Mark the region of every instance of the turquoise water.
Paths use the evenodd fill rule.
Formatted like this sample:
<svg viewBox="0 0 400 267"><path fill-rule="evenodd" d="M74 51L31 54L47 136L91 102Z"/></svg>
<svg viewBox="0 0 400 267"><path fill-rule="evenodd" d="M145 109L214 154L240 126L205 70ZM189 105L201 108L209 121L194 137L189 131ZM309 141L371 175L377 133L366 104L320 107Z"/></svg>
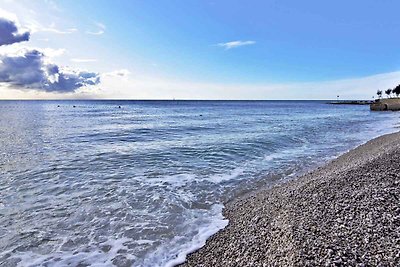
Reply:
<svg viewBox="0 0 400 267"><path fill-rule="evenodd" d="M378 135L394 131L399 117L398 113L369 112L369 106L328 105L321 101L0 101L0 265L13 266L114 266L171 266L182 261L187 253L202 246L206 238L228 224L222 215L223 204L242 193L294 176Z"/></svg>

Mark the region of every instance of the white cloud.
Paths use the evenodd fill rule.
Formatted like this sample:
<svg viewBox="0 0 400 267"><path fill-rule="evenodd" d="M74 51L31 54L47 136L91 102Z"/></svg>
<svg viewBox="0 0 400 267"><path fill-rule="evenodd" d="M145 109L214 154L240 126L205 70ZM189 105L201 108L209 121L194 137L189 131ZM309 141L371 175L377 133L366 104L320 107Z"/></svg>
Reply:
<svg viewBox="0 0 400 267"><path fill-rule="evenodd" d="M95 31L86 31L87 34L94 35L100 35L104 34L106 27L103 23L97 22L94 23L97 28L97 30Z"/></svg>
<svg viewBox="0 0 400 267"><path fill-rule="evenodd" d="M117 77L124 77L128 76L131 72L129 70L125 69L121 69L113 71L103 74L106 76Z"/></svg>
<svg viewBox="0 0 400 267"><path fill-rule="evenodd" d="M50 59L56 57L63 55L66 51L66 49L62 48L58 49L50 48L42 48L30 46L28 46L20 44L15 44L11 46L5 46L0 48L0 56L21 56L25 54L27 50L37 50L41 52L45 57Z"/></svg>
<svg viewBox="0 0 400 267"><path fill-rule="evenodd" d="M254 45L257 42L248 40L249 41L244 41L236 40L238 41L234 41L223 43L218 43L217 46L223 47L228 50L229 49L236 48L242 46Z"/></svg>
<svg viewBox="0 0 400 267"><path fill-rule="evenodd" d="M0 8L0 17L4 18L8 20L15 21L13 22L18 22L18 19L16 15L5 10Z"/></svg>
<svg viewBox="0 0 400 267"><path fill-rule="evenodd" d="M97 60L98 59L84 58L72 58L71 61L74 62L79 63L83 63L96 62Z"/></svg>
<svg viewBox="0 0 400 267"><path fill-rule="evenodd" d="M40 49L46 57L52 58L57 57L63 55L66 51L66 49L62 48L58 49L48 48L42 48ZM34 49L38 49L40 48L36 48Z"/></svg>
<svg viewBox="0 0 400 267"><path fill-rule="evenodd" d="M104 31L103 30L99 30L95 32L89 31L85 32L90 35L100 35L104 34Z"/></svg>
<svg viewBox="0 0 400 267"><path fill-rule="evenodd" d="M54 27L49 27L51 28L42 28L37 31L48 32L59 34L70 34L78 31L78 29L76 28L70 28L63 30L58 29Z"/></svg>
<svg viewBox="0 0 400 267"><path fill-rule="evenodd" d="M59 29L56 25L55 23L51 23L50 26L44 26L36 20L31 19L28 23L27 21L27 26L30 30L32 33L41 32L46 32L58 34L71 34L76 32L79 30L76 28L72 27L64 29Z"/></svg>

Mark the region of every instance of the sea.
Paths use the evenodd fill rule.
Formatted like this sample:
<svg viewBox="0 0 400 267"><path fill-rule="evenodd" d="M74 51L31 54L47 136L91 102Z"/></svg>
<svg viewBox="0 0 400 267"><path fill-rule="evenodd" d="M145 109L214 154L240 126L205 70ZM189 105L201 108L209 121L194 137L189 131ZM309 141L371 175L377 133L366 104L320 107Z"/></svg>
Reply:
<svg viewBox="0 0 400 267"><path fill-rule="evenodd" d="M331 105L324 101L74 101L0 101L0 266L173 266L184 261L187 254L203 246L207 238L227 225L228 221L223 215L224 204L244 194L285 181L318 166L374 137L397 131L400 115L394 112L370 112L368 105Z"/></svg>

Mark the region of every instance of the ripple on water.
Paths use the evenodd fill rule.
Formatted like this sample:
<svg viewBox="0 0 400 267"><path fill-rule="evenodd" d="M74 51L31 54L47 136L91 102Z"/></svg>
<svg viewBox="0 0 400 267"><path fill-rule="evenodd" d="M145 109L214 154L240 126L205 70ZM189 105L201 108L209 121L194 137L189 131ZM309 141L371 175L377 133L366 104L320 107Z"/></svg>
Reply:
<svg viewBox="0 0 400 267"><path fill-rule="evenodd" d="M0 106L0 214L0 265L11 266L112 266L172 266L183 261L186 254L202 246L206 238L228 224L222 215L223 203L245 192L298 173L375 136L395 129L379 125L393 125L397 117L392 113L370 113L366 107L360 106L335 107L318 102L248 102L244 101L226 102L135 102L91 101L85 102L23 101L1 101Z"/></svg>

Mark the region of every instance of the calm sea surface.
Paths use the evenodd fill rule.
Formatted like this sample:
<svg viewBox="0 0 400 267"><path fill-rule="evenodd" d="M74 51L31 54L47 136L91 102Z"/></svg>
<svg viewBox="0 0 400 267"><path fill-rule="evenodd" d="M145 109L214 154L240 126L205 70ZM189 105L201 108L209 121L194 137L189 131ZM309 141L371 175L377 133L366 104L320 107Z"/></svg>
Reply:
<svg viewBox="0 0 400 267"><path fill-rule="evenodd" d="M223 203L245 192L285 179L319 164L375 136L394 131L399 117L398 113L370 112L368 106L329 105L316 101L0 101L0 266L171 266L183 260L186 254L202 245L208 237L227 224L222 215Z"/></svg>

